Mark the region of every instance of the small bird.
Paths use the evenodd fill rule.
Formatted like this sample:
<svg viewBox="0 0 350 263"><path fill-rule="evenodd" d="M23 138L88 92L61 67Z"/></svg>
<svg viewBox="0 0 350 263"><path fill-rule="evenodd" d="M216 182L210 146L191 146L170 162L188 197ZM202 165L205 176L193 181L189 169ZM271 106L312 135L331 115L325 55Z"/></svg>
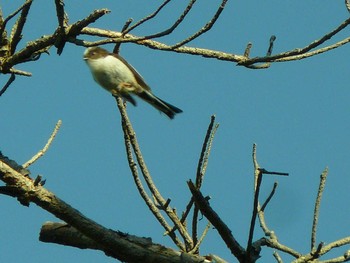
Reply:
<svg viewBox="0 0 350 263"><path fill-rule="evenodd" d="M85 50L83 58L89 67L95 81L106 90L112 93L113 96L119 96L128 101L136 107L136 102L132 95L136 95L150 104L154 107L167 115L170 119L174 118L175 114L183 112L182 110L162 100L154 95L151 90L142 77L127 61L117 54L111 53L104 49L99 47L90 47Z"/></svg>

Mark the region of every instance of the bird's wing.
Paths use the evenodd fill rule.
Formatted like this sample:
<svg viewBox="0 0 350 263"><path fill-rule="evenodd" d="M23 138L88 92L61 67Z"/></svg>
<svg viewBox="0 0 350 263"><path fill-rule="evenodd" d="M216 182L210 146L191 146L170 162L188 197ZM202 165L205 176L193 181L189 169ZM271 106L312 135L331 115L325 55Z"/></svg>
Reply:
<svg viewBox="0 0 350 263"><path fill-rule="evenodd" d="M152 89L147 85L142 76L138 73L136 69L127 62L124 58L117 54L112 54L115 56L120 60L133 72L136 79L136 80L140 86L149 91Z"/></svg>

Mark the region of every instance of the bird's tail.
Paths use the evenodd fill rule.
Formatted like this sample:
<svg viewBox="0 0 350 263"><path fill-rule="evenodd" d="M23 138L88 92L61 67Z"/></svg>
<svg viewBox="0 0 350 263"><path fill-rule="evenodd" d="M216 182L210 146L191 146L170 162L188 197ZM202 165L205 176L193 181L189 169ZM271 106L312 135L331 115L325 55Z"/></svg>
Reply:
<svg viewBox="0 0 350 263"><path fill-rule="evenodd" d="M175 114L183 112L182 111L182 110L164 101L157 97L149 91L148 90L144 90L140 93L137 93L138 96L150 104L157 109L164 113L171 119L173 119L175 115Z"/></svg>

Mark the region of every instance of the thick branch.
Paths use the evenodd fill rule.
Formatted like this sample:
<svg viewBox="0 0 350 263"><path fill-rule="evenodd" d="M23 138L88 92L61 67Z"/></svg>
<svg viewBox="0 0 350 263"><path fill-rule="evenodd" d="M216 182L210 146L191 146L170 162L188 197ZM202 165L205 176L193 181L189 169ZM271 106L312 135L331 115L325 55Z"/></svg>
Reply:
<svg viewBox="0 0 350 263"><path fill-rule="evenodd" d="M0 155L0 179L10 186L15 187L19 190L17 198L25 201L34 203L72 226L87 237L93 240L110 253L109 255L114 257L122 261L135 262L203 262L204 258L190 255L166 248L160 245L149 243L145 244L141 244L128 240L128 235L120 232L116 232L108 229L88 218L44 188L40 185L35 186L33 180L28 177L21 174L14 169L1 159L6 158ZM187 260L183 261L185 257Z"/></svg>

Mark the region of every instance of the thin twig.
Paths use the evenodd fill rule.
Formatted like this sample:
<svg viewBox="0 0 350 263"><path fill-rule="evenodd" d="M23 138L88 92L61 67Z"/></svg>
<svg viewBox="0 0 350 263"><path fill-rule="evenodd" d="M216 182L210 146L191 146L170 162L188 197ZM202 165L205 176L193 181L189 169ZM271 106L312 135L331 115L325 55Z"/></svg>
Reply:
<svg viewBox="0 0 350 263"><path fill-rule="evenodd" d="M172 221L182 237L184 238L186 249L188 250L193 247L193 242L186 229L180 221L180 220L170 205L164 207L167 201L164 199L155 185L145 163L139 146L137 140L135 132L127 116L125 108L123 104L123 100L117 96L117 104L124 122L125 129L122 130L127 133L127 135L130 139L131 144L137 161L143 176L148 187L152 194L156 199L156 200L161 206L165 212ZM165 231L171 231L170 228Z"/></svg>
<svg viewBox="0 0 350 263"><path fill-rule="evenodd" d="M216 133L219 126L219 125L220 124L216 123L213 128L210 134L209 140L207 144L207 147L205 152L204 157L202 164L202 169L201 169L199 178L196 178L196 186L200 188L202 184L205 173L208 165L209 155L210 155L213 141L214 138Z"/></svg>
<svg viewBox="0 0 350 263"><path fill-rule="evenodd" d="M263 239L267 242L264 244L271 248L273 248L286 253L296 258L296 260L292 262L294 262L295 263L297 261L301 263L302 262L308 262L303 256L302 254L289 247L282 244L277 241L277 239ZM298 261L299 260L301 261Z"/></svg>
<svg viewBox="0 0 350 263"><path fill-rule="evenodd" d="M245 49L244 54L245 55L242 55L248 59L250 55L251 49L253 44L252 43L248 43Z"/></svg>
<svg viewBox="0 0 350 263"><path fill-rule="evenodd" d="M196 180L196 185L197 189L200 189L202 184L203 178L206 171L207 165L212 143L217 129L218 129L218 124L214 125L215 123L215 115L212 115L211 118L206 134L205 138L203 143L201 152L197 167ZM194 244L197 244L198 240L197 233L198 229L198 219L199 211L197 205L195 205L194 208L192 220L192 237ZM189 203L189 204L193 204L193 202L191 202L193 197L192 197ZM188 209L191 209L191 207L187 206ZM186 215L186 210L185 213Z"/></svg>
<svg viewBox="0 0 350 263"><path fill-rule="evenodd" d="M190 251L188 252L191 254L198 254L199 252L199 248L208 232L211 226L211 224L212 223L208 222L201 236L198 240L199 241L194 242L195 244L194 248Z"/></svg>
<svg viewBox="0 0 350 263"><path fill-rule="evenodd" d="M271 62L267 62L259 65L248 65L245 67L252 69L265 69L270 67L271 66ZM267 51L266 56L267 57L271 56L273 49L275 39L276 41L276 36L272 35L269 41L269 46ZM251 50L248 50L248 55L250 51Z"/></svg>
<svg viewBox="0 0 350 263"><path fill-rule="evenodd" d="M25 76L29 77L32 76L32 73L25 71L19 70L14 68L10 68L9 72L12 74L18 75Z"/></svg>
<svg viewBox="0 0 350 263"><path fill-rule="evenodd" d="M192 224L192 239L194 244L196 245L198 242L198 221L199 209L195 202L193 213Z"/></svg>
<svg viewBox="0 0 350 263"><path fill-rule="evenodd" d="M172 48L176 48L184 45L192 41L197 38L201 35L210 30L212 27L216 22L222 12L223 11L228 0L223 0L216 12L212 19L201 29L191 36L176 44L172 46Z"/></svg>
<svg viewBox="0 0 350 263"><path fill-rule="evenodd" d="M261 208L260 209L261 211L265 211L265 209L268 204L272 198L275 193L276 189L278 185L278 184L279 183L275 182L271 191L265 202L263 204Z"/></svg>
<svg viewBox="0 0 350 263"><path fill-rule="evenodd" d="M276 175L283 176L289 176L289 173L284 172L280 172L268 171L267 170L263 168L259 168L259 170L260 170L262 174Z"/></svg>
<svg viewBox="0 0 350 263"><path fill-rule="evenodd" d="M315 204L313 219L312 229L311 234L311 251L313 251L315 249L316 237L317 228L319 213L320 206L323 193L327 177L328 173L328 168L326 167L324 171L321 173L320 177L320 181L316 199Z"/></svg>
<svg viewBox="0 0 350 263"><path fill-rule="evenodd" d="M153 18L168 4L171 0L165 0L157 9L156 11L155 11L151 14L143 18L137 22L132 26L127 29L126 29L122 31L124 35L128 33L145 22Z"/></svg>
<svg viewBox="0 0 350 263"><path fill-rule="evenodd" d="M145 36L142 38L140 39L147 39L147 40L164 36L172 33L184 19L192 8L196 1L197 0L190 0L189 4L187 6L181 15L173 25L168 29L158 33L150 35Z"/></svg>
<svg viewBox="0 0 350 263"><path fill-rule="evenodd" d="M132 17L131 19L130 17L125 23L121 31L123 35L124 33L124 35L126 34L128 29L130 25L133 21Z"/></svg>
<svg viewBox="0 0 350 263"><path fill-rule="evenodd" d="M274 251L273 255L277 262L279 263L283 263L283 261L279 254L277 253L279 252Z"/></svg>
<svg viewBox="0 0 350 263"><path fill-rule="evenodd" d="M256 180L255 178L256 183L254 187L254 196L253 207L253 211L250 224L249 234L248 239L247 246L246 250L248 255L247 258L251 258L249 256L251 252L253 236L254 236L254 232L256 220L258 212L258 201L261 183L262 181L262 171L261 173L260 169L258 173L255 172L256 176Z"/></svg>
<svg viewBox="0 0 350 263"><path fill-rule="evenodd" d="M275 39L276 41L276 36L274 35L272 35L269 41L269 46L266 56L271 56L273 50L274 44Z"/></svg>
<svg viewBox="0 0 350 263"><path fill-rule="evenodd" d="M316 249L311 252L311 253L313 257L312 259L314 260L320 258L321 256L321 254L320 254L323 247L325 243L324 242L320 242L322 243L319 243Z"/></svg>
<svg viewBox="0 0 350 263"><path fill-rule="evenodd" d="M247 253L249 253L251 247L253 235L254 233L255 223L258 209L258 197L260 189L260 185L262 180L262 172L260 171L260 167L257 161L256 150L256 144L253 144L252 156L253 160L254 168L254 192L253 211L250 226L248 239L247 246Z"/></svg>
<svg viewBox="0 0 350 263"><path fill-rule="evenodd" d="M133 19L131 18L127 20L123 27L121 31L123 35L124 34L125 35L126 33L125 32L128 28L131 23L132 23ZM120 52L120 47L122 43L123 42L120 42L116 43L114 48L113 51L114 54L119 54Z"/></svg>
<svg viewBox="0 0 350 263"><path fill-rule="evenodd" d="M264 214L264 210L260 209L258 210L258 214L260 225L265 235L271 239L277 239L274 232L269 229L266 223L265 217ZM261 206L257 207L260 208L260 207Z"/></svg>
<svg viewBox="0 0 350 263"><path fill-rule="evenodd" d="M194 202L193 198L192 196L189 202L186 207L185 211L184 211L180 220L182 223L185 222L186 219L192 207Z"/></svg>
<svg viewBox="0 0 350 263"><path fill-rule="evenodd" d="M36 161L46 153L58 132L61 126L62 122L61 120L58 120L52 133L46 144L42 150L41 150L28 161L22 165L24 169L28 167Z"/></svg>
<svg viewBox="0 0 350 263"><path fill-rule="evenodd" d="M93 23L101 17L105 15L110 13L111 11L105 8L103 9L101 9L93 11L90 15L83 19L78 21L69 27L68 31L68 35L72 37L73 36L74 37L82 32L83 28L87 27L89 24ZM69 39L70 41L73 39Z"/></svg>
<svg viewBox="0 0 350 263"><path fill-rule="evenodd" d="M0 97L1 97L11 84L15 79L15 74L12 73L9 79L2 89L1 89L0 93Z"/></svg>
<svg viewBox="0 0 350 263"><path fill-rule="evenodd" d="M203 143L200 156L197 167L196 178L196 187L199 188L201 187L202 179L202 171L205 160L206 153L208 149L208 145L209 145L215 122L215 115L212 115L211 118L209 125L207 129L206 135Z"/></svg>

